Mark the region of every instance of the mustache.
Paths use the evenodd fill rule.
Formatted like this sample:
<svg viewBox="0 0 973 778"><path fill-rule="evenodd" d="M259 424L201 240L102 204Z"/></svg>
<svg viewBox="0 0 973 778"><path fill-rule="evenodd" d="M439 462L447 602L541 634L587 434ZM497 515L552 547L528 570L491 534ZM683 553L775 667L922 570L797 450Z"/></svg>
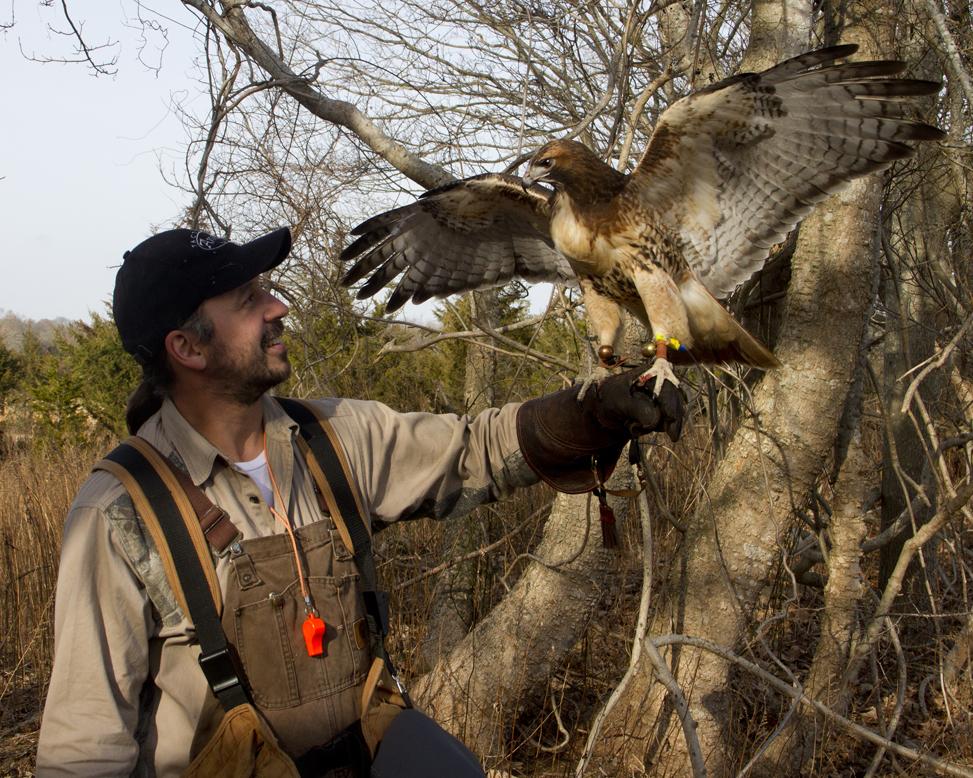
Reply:
<svg viewBox="0 0 973 778"><path fill-rule="evenodd" d="M268 347L273 343L281 339L285 328L282 320L278 319L270 323L267 327L262 337L261 344L264 348Z"/></svg>

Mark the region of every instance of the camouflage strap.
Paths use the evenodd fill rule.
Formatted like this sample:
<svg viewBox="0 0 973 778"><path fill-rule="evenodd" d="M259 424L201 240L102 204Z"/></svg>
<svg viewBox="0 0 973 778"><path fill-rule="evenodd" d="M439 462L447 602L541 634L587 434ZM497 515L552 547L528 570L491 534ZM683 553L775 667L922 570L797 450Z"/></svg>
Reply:
<svg viewBox="0 0 973 778"><path fill-rule="evenodd" d="M213 692L227 711L250 701L240 663L222 628L219 612L222 607L222 598L211 555L198 516L172 464L144 439L133 437L123 442L94 467L116 475L129 493L161 556L168 577L179 602L194 624L201 650L199 663Z"/></svg>

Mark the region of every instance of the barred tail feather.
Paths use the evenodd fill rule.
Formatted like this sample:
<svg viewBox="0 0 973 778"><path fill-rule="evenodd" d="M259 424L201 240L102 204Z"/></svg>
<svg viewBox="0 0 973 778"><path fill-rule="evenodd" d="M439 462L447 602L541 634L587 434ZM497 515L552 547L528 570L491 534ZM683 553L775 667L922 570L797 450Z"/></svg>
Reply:
<svg viewBox="0 0 973 778"><path fill-rule="evenodd" d="M734 319L728 311L715 299L697 279L690 278L680 285L680 296L686 307L692 338L692 345L688 354L684 355L671 352L671 362L736 363L767 369L781 367L780 362L771 351Z"/></svg>

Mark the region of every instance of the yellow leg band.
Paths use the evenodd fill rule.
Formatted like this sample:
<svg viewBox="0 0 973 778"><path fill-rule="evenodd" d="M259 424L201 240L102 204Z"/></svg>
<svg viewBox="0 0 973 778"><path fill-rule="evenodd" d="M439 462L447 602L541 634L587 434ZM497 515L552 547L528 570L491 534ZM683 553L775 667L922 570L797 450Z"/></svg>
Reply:
<svg viewBox="0 0 973 778"><path fill-rule="evenodd" d="M678 339L668 337L661 335L656 335L654 338L655 342L663 344L674 350L680 351L685 351L685 348Z"/></svg>

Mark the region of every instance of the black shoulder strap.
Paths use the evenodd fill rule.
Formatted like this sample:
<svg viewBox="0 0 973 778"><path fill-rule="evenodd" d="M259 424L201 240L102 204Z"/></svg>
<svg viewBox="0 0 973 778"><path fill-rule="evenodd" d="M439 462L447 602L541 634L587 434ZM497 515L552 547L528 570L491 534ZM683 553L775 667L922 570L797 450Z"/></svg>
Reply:
<svg viewBox="0 0 973 778"><path fill-rule="evenodd" d="M388 633L388 594L378 588L371 536L360 499L351 481L350 468L332 435L329 422L309 404L292 398L274 397L288 416L298 423L300 434L307 447L309 469L331 510L336 523L343 522L350 538L355 563L362 577L366 616L374 655L383 661L407 704L412 707L411 701L394 668L385 648L385 639Z"/></svg>
<svg viewBox="0 0 973 778"><path fill-rule="evenodd" d="M275 397L276 401L281 405L289 417L298 423L300 433L327 480L328 490L333 497L338 511L347 528L353 548L351 549L363 576L368 578L365 582L374 588L375 576L371 545L371 536L358 497L352 486L344 463L330 436L323 420L304 402L291 398ZM372 560L372 564L368 565L367 560ZM364 567L372 567L367 572Z"/></svg>
<svg viewBox="0 0 973 778"><path fill-rule="evenodd" d="M211 586L212 582L204 570L204 563L212 567L207 545L193 542L190 528L198 526L198 520L187 498L179 500L181 487L171 471L171 463L143 439L130 439L117 447L94 467L116 475L129 493L142 519L149 529L164 559L170 559L180 586L174 587L194 624L201 649L199 663L210 686L225 710L250 702L237 654L226 640ZM207 555L205 563L200 559L203 552ZM172 570L166 565L171 580Z"/></svg>

